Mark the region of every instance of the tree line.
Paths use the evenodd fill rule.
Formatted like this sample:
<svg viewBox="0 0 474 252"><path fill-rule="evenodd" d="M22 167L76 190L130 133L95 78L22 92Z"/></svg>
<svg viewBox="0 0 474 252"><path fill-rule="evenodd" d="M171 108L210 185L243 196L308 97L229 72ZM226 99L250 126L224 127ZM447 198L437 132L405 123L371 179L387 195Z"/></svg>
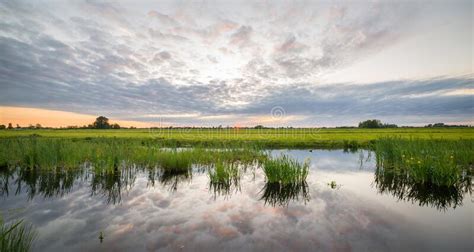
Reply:
<svg viewBox="0 0 474 252"><path fill-rule="evenodd" d="M118 129L123 128L119 124L115 123L110 123L108 118L104 116L98 116L92 124L81 126L69 126L65 128L70 129ZM398 128L399 126L395 124L382 123L381 120L376 119L372 119L363 121L358 123L358 128ZM40 124L33 125L31 124L26 127L22 127L17 123L15 127L11 122L7 125L0 125L0 130L5 129L36 129L51 128L49 127L44 127ZM443 123L435 123L423 126L429 128L452 127L471 127L468 125L450 125ZM175 128L183 128L187 129L196 128L223 129L222 124L217 127L175 127L171 126L166 127L170 129ZM270 127L266 127L262 125L258 125L254 127L237 127L244 129L271 129L275 127ZM357 128L352 126L339 126L338 128ZM293 127L277 127L275 128L280 128L292 129ZM236 127L226 126L227 129ZM136 127L130 127L130 129L134 129ZM400 126L403 127L410 127L408 126ZM155 126L150 128L156 128Z"/></svg>
<svg viewBox="0 0 474 252"><path fill-rule="evenodd" d="M360 128L398 128L399 126L395 124L391 124L383 123L379 120L375 119L370 120L363 121L358 124L359 129ZM468 125L450 125L442 123L433 123L435 124L430 124L423 126L428 128L435 127L471 127ZM406 126L400 126L403 127L408 127Z"/></svg>
<svg viewBox="0 0 474 252"><path fill-rule="evenodd" d="M115 123L109 123L109 119L108 118L103 116L100 116L96 118L96 120L91 124L82 126L69 126L66 128L73 129L118 129L122 128L119 124ZM12 123L10 123L6 126L7 125L0 125L0 129L40 129L47 128L49 127L44 127L43 128L41 124L32 125L31 123L30 125L26 127L22 127L18 124L14 127Z"/></svg>

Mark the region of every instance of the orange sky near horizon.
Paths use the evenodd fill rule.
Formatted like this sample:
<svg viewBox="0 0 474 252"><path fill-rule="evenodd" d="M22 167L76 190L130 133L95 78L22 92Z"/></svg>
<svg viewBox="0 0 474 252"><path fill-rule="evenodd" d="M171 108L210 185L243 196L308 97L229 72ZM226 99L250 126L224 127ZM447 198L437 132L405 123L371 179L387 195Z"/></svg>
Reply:
<svg viewBox="0 0 474 252"><path fill-rule="evenodd" d="M31 124L34 125L38 123L45 127L55 127L78 126L88 125L95 121L96 115L92 115L61 111L35 108L0 106L0 124L8 125L8 123L12 123L14 127L18 124L23 127L27 126ZM136 127L144 127L159 126L152 123L140 122L136 121L118 120L108 117L111 123L117 123L122 126L127 127L133 126Z"/></svg>

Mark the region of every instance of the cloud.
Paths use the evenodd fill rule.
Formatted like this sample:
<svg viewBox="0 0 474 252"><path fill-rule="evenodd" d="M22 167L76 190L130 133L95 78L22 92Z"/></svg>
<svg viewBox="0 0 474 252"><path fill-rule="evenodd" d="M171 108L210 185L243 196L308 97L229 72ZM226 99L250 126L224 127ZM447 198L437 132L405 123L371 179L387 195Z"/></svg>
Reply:
<svg viewBox="0 0 474 252"><path fill-rule="evenodd" d="M249 45L251 42L251 38L252 32L253 30L251 26L241 26L236 32L231 35L230 42L228 42L232 45L236 45L240 47L243 47Z"/></svg>
<svg viewBox="0 0 474 252"><path fill-rule="evenodd" d="M464 92L461 98L458 90L472 88L472 75L421 80L410 80L365 84L337 83L327 84L321 82L319 77L359 60L410 36L411 32L407 27L414 21L420 6L414 3L370 3L368 9L354 3L316 4L316 8L308 8L303 4L282 3L252 4L236 7L230 4L218 4L214 6L187 4L173 4L160 7L130 6L125 2L103 3L88 1L73 3L67 12L61 11L62 5L18 2L1 2L0 11L4 17L0 23L0 105L35 107L85 113L94 113L146 121L153 120L146 114L197 114L196 122L212 123L209 119L216 115L216 123L235 123L222 118L245 117L251 121L266 117L273 106L281 106L299 123L312 116L405 116L432 115L461 117L472 112L472 94ZM183 123L194 123L189 117L174 120Z"/></svg>

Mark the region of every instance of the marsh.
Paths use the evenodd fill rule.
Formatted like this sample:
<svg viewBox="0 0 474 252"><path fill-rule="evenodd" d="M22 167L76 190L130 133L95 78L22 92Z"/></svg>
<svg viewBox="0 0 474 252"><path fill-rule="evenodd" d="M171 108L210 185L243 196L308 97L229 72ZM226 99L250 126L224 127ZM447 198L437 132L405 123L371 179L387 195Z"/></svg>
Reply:
<svg viewBox="0 0 474 252"><path fill-rule="evenodd" d="M142 251L167 250L292 250L358 250L397 251L409 249L436 250L469 250L473 247L471 221L473 205L471 199L471 181L461 182L446 188L407 182L404 176L391 174L377 166L376 156L372 151L362 150L351 152L339 150L267 150L270 158L277 160L284 156L302 164L308 164L309 171L306 180L299 183L276 184L267 181L264 169L257 163L245 166L230 166L232 171L238 170L238 177L220 186L212 186L212 174L201 165L191 164L189 171L161 172L160 167L144 168L136 165L120 166L111 172L105 172L89 167L53 172L33 168L29 170L15 169L1 173L1 211L8 214L9 219L23 219L34 226L39 234L33 245L33 250L50 251L65 251L127 250ZM334 181L338 186L334 188L328 185Z"/></svg>

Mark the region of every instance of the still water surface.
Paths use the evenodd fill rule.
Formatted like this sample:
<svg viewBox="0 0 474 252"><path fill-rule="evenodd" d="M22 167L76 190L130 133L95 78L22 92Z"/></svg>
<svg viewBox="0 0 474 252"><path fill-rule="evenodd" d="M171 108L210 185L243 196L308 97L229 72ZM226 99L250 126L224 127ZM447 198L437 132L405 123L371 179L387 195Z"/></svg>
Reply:
<svg viewBox="0 0 474 252"><path fill-rule="evenodd" d="M473 200L470 194L453 188L449 190L405 184L401 180L388 176L377 177L374 158L366 151L348 153L341 150L274 150L271 155L279 155L283 152L301 161L310 158L311 168L306 185L290 188L275 188L265 183L265 178L261 169L248 168L239 183L226 190L217 190L210 186L208 174L197 169L191 174L169 175L131 168L112 175L98 173L85 169L60 175L39 173L2 175L0 210L8 219L23 218L35 226L39 234L33 246L33 251L175 251L231 250L246 251L418 251L470 251L474 248L473 237ZM98 240L100 232L104 234L103 243ZM329 185L333 180L337 184Z"/></svg>

